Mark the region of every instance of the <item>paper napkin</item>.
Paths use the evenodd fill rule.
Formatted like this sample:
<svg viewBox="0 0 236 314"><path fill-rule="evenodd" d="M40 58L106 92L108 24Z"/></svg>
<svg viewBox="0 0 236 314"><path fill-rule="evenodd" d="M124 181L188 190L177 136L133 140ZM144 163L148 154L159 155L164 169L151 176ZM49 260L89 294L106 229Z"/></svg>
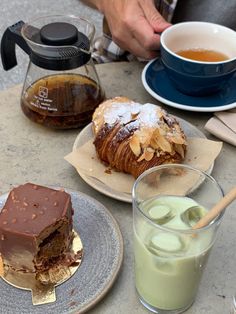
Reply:
<svg viewBox="0 0 236 314"><path fill-rule="evenodd" d="M207 131L226 142L227 142L235 146L236 146L236 108L231 110L227 111L218 112L214 113L214 117L213 117L206 123L205 128Z"/></svg>

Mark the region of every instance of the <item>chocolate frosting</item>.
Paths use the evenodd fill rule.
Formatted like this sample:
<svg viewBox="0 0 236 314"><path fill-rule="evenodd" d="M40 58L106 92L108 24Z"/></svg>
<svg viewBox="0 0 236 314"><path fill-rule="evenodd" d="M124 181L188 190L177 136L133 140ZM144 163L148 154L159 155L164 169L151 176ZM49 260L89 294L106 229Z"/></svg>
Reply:
<svg viewBox="0 0 236 314"><path fill-rule="evenodd" d="M72 239L72 207L70 195L63 190L57 190L29 183L27 183L14 189L10 192L5 204L0 214L0 252L3 258L5 264L17 270L36 272L37 269L44 270L44 268L50 266L49 260L56 261L57 258L61 258L64 252L69 250Z"/></svg>
<svg viewBox="0 0 236 314"><path fill-rule="evenodd" d="M25 184L13 189L10 193L0 215L0 230L6 230L21 234L32 235L38 235L48 226L67 215L67 209L70 202L70 195L62 190L55 190L29 183Z"/></svg>

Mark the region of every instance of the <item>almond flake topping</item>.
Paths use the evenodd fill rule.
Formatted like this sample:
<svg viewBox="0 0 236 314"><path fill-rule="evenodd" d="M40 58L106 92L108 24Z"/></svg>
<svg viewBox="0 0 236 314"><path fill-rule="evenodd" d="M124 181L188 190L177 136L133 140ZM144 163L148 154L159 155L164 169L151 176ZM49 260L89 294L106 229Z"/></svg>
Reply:
<svg viewBox="0 0 236 314"><path fill-rule="evenodd" d="M129 144L132 151L138 159L138 163L143 160L150 161L155 156L160 156L168 153L173 156L176 152L184 158L186 141L185 137L176 119L167 113L165 110L158 106L150 103L142 104L128 100L123 102L118 98L114 98L114 101L110 102L109 105L100 104L100 113L103 121L99 121L99 123L106 123L110 125L118 123L123 125L135 120L138 128L130 138Z"/></svg>
<svg viewBox="0 0 236 314"><path fill-rule="evenodd" d="M140 155L141 151L140 143L139 138L135 133L131 138L130 141L130 147L133 153L138 157Z"/></svg>

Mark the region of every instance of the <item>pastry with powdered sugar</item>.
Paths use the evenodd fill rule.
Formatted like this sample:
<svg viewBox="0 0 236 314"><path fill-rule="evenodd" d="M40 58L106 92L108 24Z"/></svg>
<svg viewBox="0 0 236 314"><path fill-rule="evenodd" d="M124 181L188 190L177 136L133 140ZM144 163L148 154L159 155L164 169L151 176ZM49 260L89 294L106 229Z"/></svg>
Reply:
<svg viewBox="0 0 236 314"><path fill-rule="evenodd" d="M181 163L185 157L187 144L185 135L176 118L168 114L165 110L158 106L150 103L142 104L131 100L125 97L115 97L115 98L107 100L100 104L93 114L93 131L95 136L94 143L98 157L105 164L118 171L131 174L136 178L143 172L148 169L155 166L168 163Z"/></svg>

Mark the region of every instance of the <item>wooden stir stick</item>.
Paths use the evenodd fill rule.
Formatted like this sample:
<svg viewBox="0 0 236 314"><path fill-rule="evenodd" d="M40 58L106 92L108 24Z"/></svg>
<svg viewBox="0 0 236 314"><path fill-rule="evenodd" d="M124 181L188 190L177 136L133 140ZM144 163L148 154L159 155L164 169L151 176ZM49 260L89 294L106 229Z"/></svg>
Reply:
<svg viewBox="0 0 236 314"><path fill-rule="evenodd" d="M232 202L236 199L236 186L228 192L211 210L196 223L193 227L193 229L197 229L203 227L207 225L215 218Z"/></svg>

